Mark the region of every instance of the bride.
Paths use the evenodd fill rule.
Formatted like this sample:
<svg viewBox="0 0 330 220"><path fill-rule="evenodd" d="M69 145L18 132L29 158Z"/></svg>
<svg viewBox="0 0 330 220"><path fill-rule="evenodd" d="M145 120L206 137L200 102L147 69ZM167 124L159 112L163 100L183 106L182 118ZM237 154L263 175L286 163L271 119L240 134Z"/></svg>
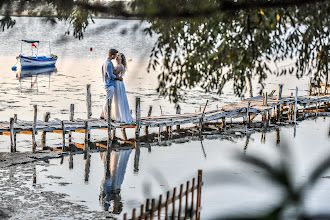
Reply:
<svg viewBox="0 0 330 220"><path fill-rule="evenodd" d="M123 82L118 80L115 80L114 97L113 95L111 114L111 118L116 121L121 122L130 123L134 121L133 117L131 115L128 102L125 86ZM117 58L117 67L115 73L117 75L121 77L122 77L125 72L127 69L127 63L126 58L124 54L120 53Z"/></svg>

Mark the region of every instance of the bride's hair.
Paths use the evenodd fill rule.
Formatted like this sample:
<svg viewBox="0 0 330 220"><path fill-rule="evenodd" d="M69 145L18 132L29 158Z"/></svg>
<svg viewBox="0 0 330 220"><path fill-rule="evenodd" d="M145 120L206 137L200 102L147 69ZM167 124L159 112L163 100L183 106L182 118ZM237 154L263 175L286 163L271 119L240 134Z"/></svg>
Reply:
<svg viewBox="0 0 330 220"><path fill-rule="evenodd" d="M127 71L127 61L125 55L122 53L120 53L120 55L122 59L122 63L124 66L124 72L123 73Z"/></svg>

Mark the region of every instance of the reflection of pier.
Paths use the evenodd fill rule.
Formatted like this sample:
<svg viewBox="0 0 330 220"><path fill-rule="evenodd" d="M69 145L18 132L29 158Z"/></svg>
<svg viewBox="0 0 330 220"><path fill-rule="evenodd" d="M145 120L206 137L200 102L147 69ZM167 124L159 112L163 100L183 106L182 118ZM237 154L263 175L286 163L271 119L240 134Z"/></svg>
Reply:
<svg viewBox="0 0 330 220"><path fill-rule="evenodd" d="M91 118L91 101L90 86L87 84L87 119L74 119L74 106L71 104L69 120L57 120L49 121L49 113L45 114L44 121L37 121L37 106L34 106L34 117L33 121L28 121L18 120L16 115L7 122L0 123L0 132L5 135L9 135L11 142L11 152L16 152L16 134L32 134L32 151L35 152L37 146L35 136L39 130L42 132L41 137L41 147L45 148L46 132L60 132L62 136L63 151L67 149L66 140L66 133L70 142L72 132L81 132L85 133L85 138L84 145L87 146L90 141L90 129L106 129L108 132L108 140L105 146L107 149L111 145L116 129L121 129L123 134L123 141L129 143L133 143L137 142L140 147L143 143L154 144L156 139L158 144L166 144L168 140L174 140L187 133L191 136L199 136L208 132L214 133L220 137L224 137L229 135L232 127L235 127L232 118L243 118L242 123L238 123L241 128L233 129L235 133L243 133L248 134L261 127L262 133L268 126L291 123L296 124L297 120L302 120L306 117L321 115L329 115L329 108L330 95L316 96L299 96L297 87L295 96L286 97L282 97L282 86L279 86L279 91L277 96L270 96L266 93L262 96L255 97L244 100L240 103L227 105L215 110L206 111L206 103L202 111L195 113L180 114L180 108L177 109L177 114L173 115L151 116L151 108L147 117L141 117L140 106L140 98L136 98L136 122L129 124L113 122L111 119L103 120ZM125 129L134 127L135 131L135 137L128 140ZM158 127L158 134L149 134L149 127ZM252 122L257 115L261 115L262 122L258 123ZM145 127L145 139L139 135L141 127Z"/></svg>

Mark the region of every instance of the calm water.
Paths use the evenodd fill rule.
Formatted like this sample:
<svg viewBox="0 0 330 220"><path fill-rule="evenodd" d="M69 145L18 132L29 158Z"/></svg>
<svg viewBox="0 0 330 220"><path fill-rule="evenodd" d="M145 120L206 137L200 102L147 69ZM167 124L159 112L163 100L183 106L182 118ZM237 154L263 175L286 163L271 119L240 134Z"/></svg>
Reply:
<svg viewBox="0 0 330 220"><path fill-rule="evenodd" d="M0 68L2 76L0 87L0 121L7 121L16 113L19 119L32 120L33 114L33 105L38 105L38 119L42 119L45 112L51 112L51 119L68 119L68 115L70 104L75 104L75 118L86 118L86 84L91 84L93 117L99 117L105 96L102 86L100 68L109 48L113 47L124 53L129 59L129 70L124 77L129 103L134 111L135 96L141 97L142 115L146 115L150 104L153 108L153 115L160 115L160 105L165 114L174 114L174 104L158 96L155 90L157 86L157 71L149 73L146 70L149 53L156 39L142 34L142 30L147 24L136 21L106 20L98 19L87 30L82 41L63 35L68 25L63 23L53 26L43 23L41 18L17 18L17 23L15 27L0 33L2 45L0 52ZM135 150L117 152L113 157L120 158L123 162L120 168L122 177L120 199L116 199L122 204L122 214L143 203L146 197L155 197L195 176L198 169L204 169L204 184L202 198L202 219L212 219L217 215L234 214L259 213L279 201L281 190L262 179L260 170L246 167L242 162L233 158L232 153L257 155L273 163L277 162L282 144L288 144L293 153L293 159L289 161L298 182L304 180L315 164L330 152L328 132L330 122L329 118L301 122L297 127L297 136L293 138L293 128L281 128L281 146L275 146L275 133L267 133L266 143L261 143L261 134L253 134L247 149L243 151L245 139L238 139L233 142L226 140L203 140L206 156L205 158L199 141L162 147L153 147L149 153L146 148L141 149L139 172L134 172L134 160ZM99 200L104 172L102 154L92 153L89 180L84 182L85 162L81 155L74 155L73 160L73 169L69 169L68 158L51 160L49 164L35 164L37 185L32 187L30 170L22 177L25 170L15 170L18 180L27 185L27 190L23 186L13 189L4 187L9 170L0 170L4 177L0 183L0 191L6 204L10 195L15 195L21 201L35 203L35 199L26 196L25 190L33 195L42 192L54 192L58 197L54 196L54 200L70 202L70 206L79 206L90 212L76 211L73 216L62 214L61 209L67 207L68 203L61 203L54 209L55 204L47 199L42 212L40 206L29 207L28 211L18 208L17 218L28 215L32 218L53 218L58 215L59 219L92 218L86 214L103 212L104 206ZM20 52L20 39L50 40L54 54L59 56L55 72L41 75L17 77L17 72L10 70L16 62L15 58ZM219 97L214 93L204 94L202 90L197 89L185 91L185 100L180 103L182 112L194 112L204 105L205 101L209 100L208 109L241 100L232 94L232 84L225 87L225 94ZM330 188L329 178L322 178L316 186L308 194L307 209L314 213L327 210L326 206L329 202ZM298 86L300 95L305 95L309 79L308 77L298 80L293 76L284 76L280 78L269 76L266 82L266 92L276 88L279 83L284 83L284 94L290 94ZM31 137L27 135L18 135L17 150L22 151L31 151ZM61 136L57 134L48 134L46 143L55 147L61 145ZM0 136L0 152L9 152L9 136ZM91 140L106 140L106 131L93 131ZM138 31L121 35L123 29L130 29L135 25L141 25ZM83 144L83 134L74 134L73 141ZM254 95L260 87L256 83L259 79L254 79ZM47 48L38 53L48 53L47 45L39 45ZM25 48L24 52L29 53L29 48ZM291 61L287 61L282 65L287 65ZM330 171L323 176L330 176ZM132 130L127 135L133 135Z"/></svg>

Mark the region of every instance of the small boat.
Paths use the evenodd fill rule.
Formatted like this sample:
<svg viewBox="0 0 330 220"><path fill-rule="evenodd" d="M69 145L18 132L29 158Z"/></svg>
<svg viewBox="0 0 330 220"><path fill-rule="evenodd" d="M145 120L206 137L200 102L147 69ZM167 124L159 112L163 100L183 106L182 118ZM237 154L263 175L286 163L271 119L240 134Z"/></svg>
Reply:
<svg viewBox="0 0 330 220"><path fill-rule="evenodd" d="M21 45L21 53L17 58L21 65L21 69L35 68L42 67L54 67L58 57L57 56L52 54L51 52L50 45L50 41L49 44L49 48L50 54L47 58L47 56L38 56L38 48L36 45L36 43L39 47L39 42L41 41L29 40L22 40ZM26 56L22 55L22 44L25 43L31 44L32 56ZM35 56L33 56L34 48L37 50Z"/></svg>

